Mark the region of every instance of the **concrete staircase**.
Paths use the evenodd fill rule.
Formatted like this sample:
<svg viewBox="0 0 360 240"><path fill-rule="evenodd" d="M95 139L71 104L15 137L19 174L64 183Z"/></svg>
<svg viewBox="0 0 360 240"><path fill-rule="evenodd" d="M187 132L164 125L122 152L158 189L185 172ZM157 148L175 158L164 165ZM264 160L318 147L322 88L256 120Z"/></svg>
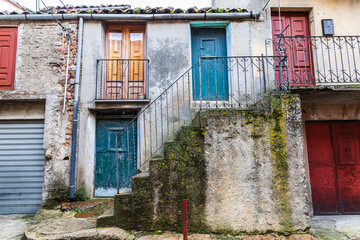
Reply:
<svg viewBox="0 0 360 240"><path fill-rule="evenodd" d="M191 126L183 126L173 141L165 143L163 156L159 158L152 158L149 162L149 172L138 174L132 178L132 188L124 191L114 196L114 214L109 216L100 217L97 221L97 227L103 227L116 226L123 229L136 230L163 230L180 231L182 227L182 199L189 199L188 213L189 211L189 226L201 230L202 226L201 220L203 215L205 196L205 185L206 173L203 149L204 135L205 133L200 124L199 114L193 121Z"/></svg>

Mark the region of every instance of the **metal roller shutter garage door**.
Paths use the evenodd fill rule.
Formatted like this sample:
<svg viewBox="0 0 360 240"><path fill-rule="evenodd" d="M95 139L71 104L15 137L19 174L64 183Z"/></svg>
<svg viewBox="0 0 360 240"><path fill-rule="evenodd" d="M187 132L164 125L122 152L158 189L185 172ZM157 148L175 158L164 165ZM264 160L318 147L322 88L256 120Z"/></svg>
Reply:
<svg viewBox="0 0 360 240"><path fill-rule="evenodd" d="M43 121L0 121L0 214L26 214L35 213L41 206L41 201L44 169L44 156L43 145L44 125Z"/></svg>

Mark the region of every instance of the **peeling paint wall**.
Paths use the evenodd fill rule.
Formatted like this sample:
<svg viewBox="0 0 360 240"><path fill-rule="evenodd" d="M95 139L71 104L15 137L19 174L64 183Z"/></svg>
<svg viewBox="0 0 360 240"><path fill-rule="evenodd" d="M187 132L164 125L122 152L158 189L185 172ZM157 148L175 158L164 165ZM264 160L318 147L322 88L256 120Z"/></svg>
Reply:
<svg viewBox="0 0 360 240"><path fill-rule="evenodd" d="M156 97L187 70L191 67L191 47L190 26L188 22L165 22L149 22L147 25L147 56L150 61L150 98L154 99Z"/></svg>

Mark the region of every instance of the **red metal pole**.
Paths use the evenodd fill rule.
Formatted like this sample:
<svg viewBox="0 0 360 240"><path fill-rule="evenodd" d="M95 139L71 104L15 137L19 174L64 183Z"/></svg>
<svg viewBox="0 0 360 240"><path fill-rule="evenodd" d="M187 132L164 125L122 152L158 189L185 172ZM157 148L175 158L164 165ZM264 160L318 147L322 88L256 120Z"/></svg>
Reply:
<svg viewBox="0 0 360 240"><path fill-rule="evenodd" d="M183 200L183 240L188 240L188 234L187 217L187 200Z"/></svg>

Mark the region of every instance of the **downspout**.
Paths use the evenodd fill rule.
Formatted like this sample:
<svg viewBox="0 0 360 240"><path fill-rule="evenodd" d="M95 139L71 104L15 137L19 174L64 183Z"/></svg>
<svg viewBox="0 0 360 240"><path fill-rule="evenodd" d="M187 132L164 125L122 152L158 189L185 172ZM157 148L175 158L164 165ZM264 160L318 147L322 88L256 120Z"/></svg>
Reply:
<svg viewBox="0 0 360 240"><path fill-rule="evenodd" d="M76 71L75 85L74 94L74 99L73 122L72 120L73 126L72 130L71 151L71 157L70 180L70 201L74 201L75 183L75 173L76 159L77 137L78 117L78 113L79 91L79 86L80 74L81 64L82 50L83 28L83 18L80 17L79 20L78 46L77 54Z"/></svg>

